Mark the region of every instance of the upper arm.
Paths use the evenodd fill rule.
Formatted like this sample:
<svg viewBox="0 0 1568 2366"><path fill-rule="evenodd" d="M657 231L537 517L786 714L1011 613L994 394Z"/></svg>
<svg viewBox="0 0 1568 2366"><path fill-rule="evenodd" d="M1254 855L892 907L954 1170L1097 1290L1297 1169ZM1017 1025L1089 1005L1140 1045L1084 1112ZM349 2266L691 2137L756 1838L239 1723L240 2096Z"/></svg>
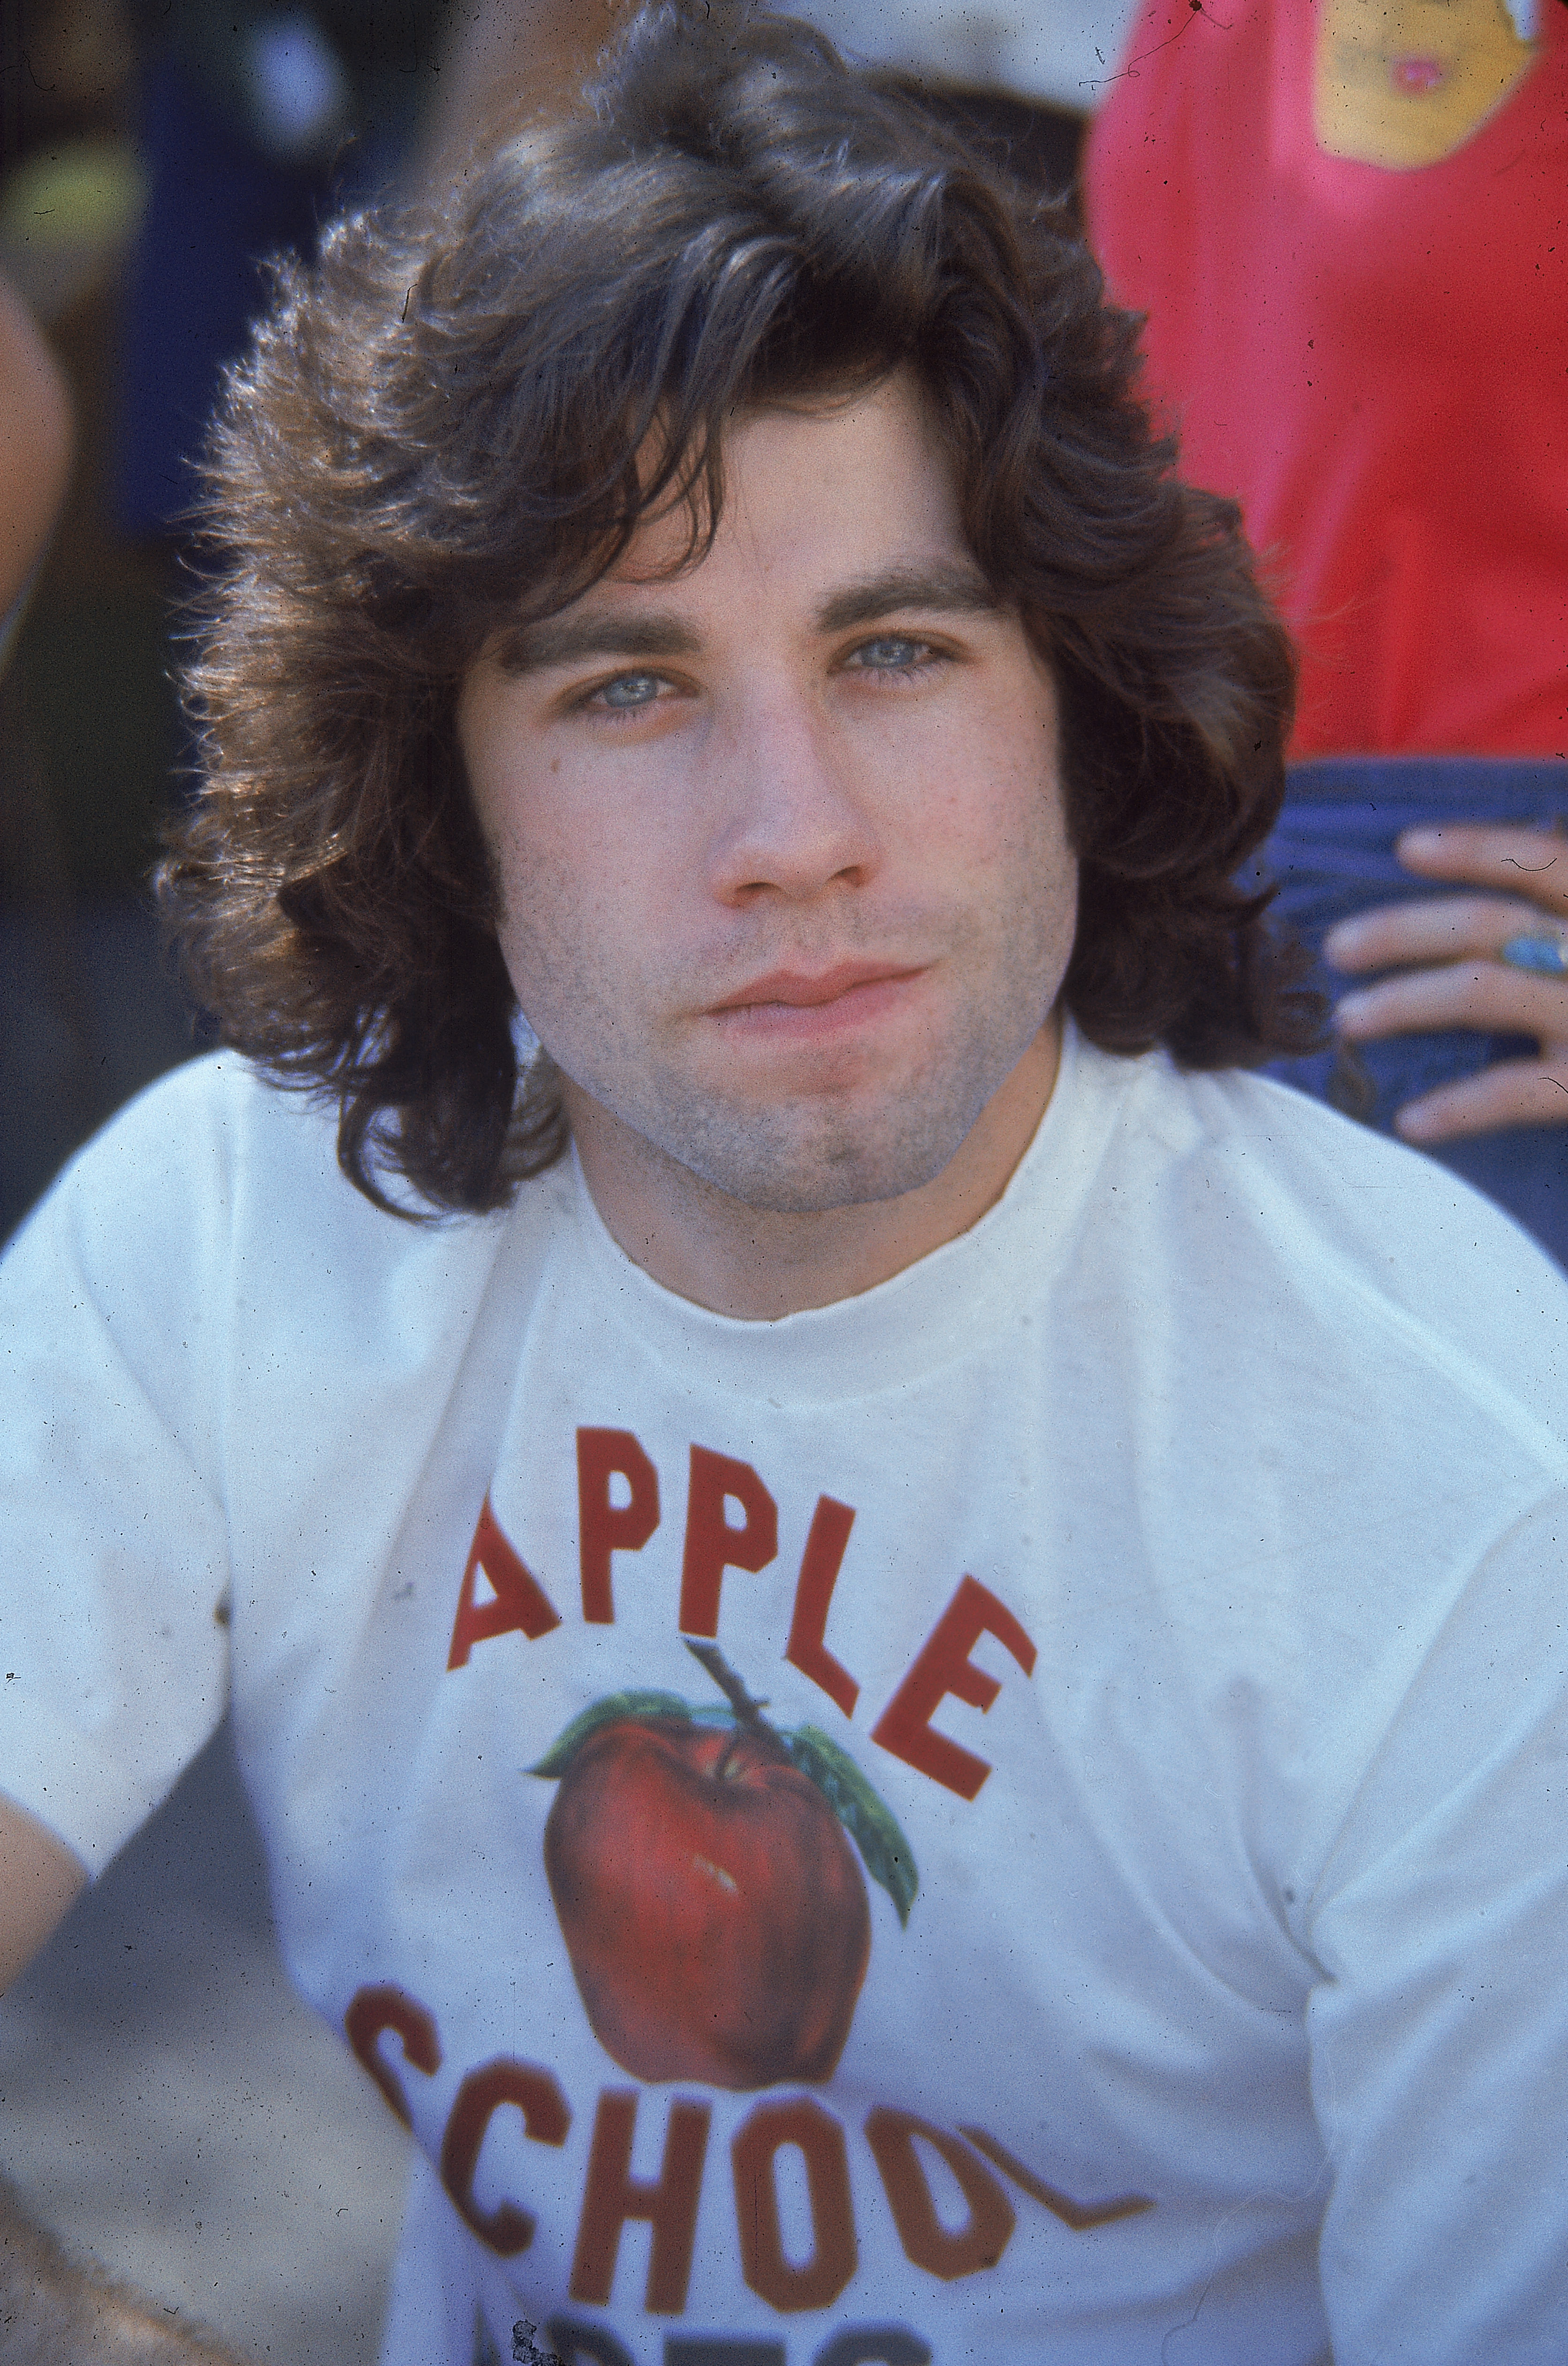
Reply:
<svg viewBox="0 0 1568 2366"><path fill-rule="evenodd" d="M10 1985L49 1937L85 1884L85 1871L76 1855L25 1808L0 1795L0 1991Z"/></svg>
<svg viewBox="0 0 1568 2366"><path fill-rule="evenodd" d="M0 276L0 617L5 617L22 592L43 549L69 480L73 438L70 402L63 377L44 337L20 297Z"/></svg>
<svg viewBox="0 0 1568 2366"><path fill-rule="evenodd" d="M144 1096L83 1154L7 1246L0 1267L0 1793L25 1807L96 1873L155 1810L221 1719L229 1688L229 1631L222 1622L231 1580L223 1451L230 1223L225 1125L212 1089L218 1075L183 1069Z"/></svg>

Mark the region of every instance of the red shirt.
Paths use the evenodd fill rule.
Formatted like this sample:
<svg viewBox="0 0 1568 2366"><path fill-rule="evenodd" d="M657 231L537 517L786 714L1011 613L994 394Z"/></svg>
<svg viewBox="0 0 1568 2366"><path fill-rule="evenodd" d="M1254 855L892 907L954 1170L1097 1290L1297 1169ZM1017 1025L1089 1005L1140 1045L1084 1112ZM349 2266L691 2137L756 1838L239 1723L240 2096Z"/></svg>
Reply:
<svg viewBox="0 0 1568 2366"><path fill-rule="evenodd" d="M1540 57L1505 105L1441 163L1402 171L1329 156L1317 146L1312 116L1316 8L1296 0L1146 0L1089 144L1086 186L1091 232L1116 299L1148 314L1146 386L1158 415L1180 427L1183 475L1241 499L1248 531L1302 646L1303 681L1294 753L1429 752L1551 756L1568 752L1568 6L1540 0Z"/></svg>

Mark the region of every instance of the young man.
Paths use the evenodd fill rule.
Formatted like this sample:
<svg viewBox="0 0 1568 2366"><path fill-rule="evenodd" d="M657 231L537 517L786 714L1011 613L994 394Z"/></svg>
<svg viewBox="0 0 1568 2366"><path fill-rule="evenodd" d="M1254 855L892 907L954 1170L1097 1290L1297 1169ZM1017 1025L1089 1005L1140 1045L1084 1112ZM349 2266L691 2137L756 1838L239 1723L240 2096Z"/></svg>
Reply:
<svg viewBox="0 0 1568 2366"><path fill-rule="evenodd" d="M337 231L312 278L291 276L231 398L213 467L227 571L196 675L209 776L164 884L226 1050L154 1091L85 1155L14 1249L6 1276L6 1918L17 1958L167 1788L231 1699L289 1965L422 2147L386 2338L389 2366L555 2356L584 2366L919 2366L919 2361L1547 2360L1568 2331L1558 2118L1568 2086L1568 1897L1552 1827L1568 1727L1560 1615L1562 1279L1506 1222L1407 1153L1235 1069L1309 1031L1257 905L1230 883L1277 811L1291 670L1226 505L1179 487L1132 394L1133 334L1064 231L786 23L708 31L648 18L579 119L499 156L442 220Z"/></svg>

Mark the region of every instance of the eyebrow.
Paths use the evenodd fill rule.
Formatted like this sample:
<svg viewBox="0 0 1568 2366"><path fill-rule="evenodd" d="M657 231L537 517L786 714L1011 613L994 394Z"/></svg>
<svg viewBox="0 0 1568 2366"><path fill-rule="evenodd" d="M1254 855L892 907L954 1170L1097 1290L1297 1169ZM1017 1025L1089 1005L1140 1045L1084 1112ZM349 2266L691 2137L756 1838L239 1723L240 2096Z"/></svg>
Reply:
<svg viewBox="0 0 1568 2366"><path fill-rule="evenodd" d="M639 659L696 655L702 647L700 637L688 625L673 615L653 613L637 615L579 615L570 613L534 624L509 637L497 652L497 660L507 674L517 676L602 657L621 657Z"/></svg>
<svg viewBox="0 0 1568 2366"><path fill-rule="evenodd" d="M498 662L508 675L519 676L592 659L622 658L642 660L699 655L702 638L682 618L663 611L637 614L567 613L524 627L497 651ZM843 587L819 604L813 620L817 632L827 637L899 613L986 614L998 612L1002 603L976 570L964 566L896 567Z"/></svg>
<svg viewBox="0 0 1568 2366"><path fill-rule="evenodd" d="M897 567L845 587L819 606L815 621L819 633L833 634L901 612L942 613L966 614L996 613L1003 603L976 570L966 566Z"/></svg>

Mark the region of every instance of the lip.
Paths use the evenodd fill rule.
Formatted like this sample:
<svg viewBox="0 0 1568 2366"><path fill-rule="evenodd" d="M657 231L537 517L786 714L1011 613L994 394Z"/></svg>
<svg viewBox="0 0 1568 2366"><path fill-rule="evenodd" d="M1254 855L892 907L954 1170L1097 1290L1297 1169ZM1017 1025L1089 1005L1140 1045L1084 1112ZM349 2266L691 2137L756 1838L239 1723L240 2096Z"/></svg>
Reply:
<svg viewBox="0 0 1568 2366"><path fill-rule="evenodd" d="M1399 54L1391 61L1391 74L1395 87L1404 94L1419 96L1427 94L1439 86L1447 79L1447 68L1441 59L1427 54Z"/></svg>
<svg viewBox="0 0 1568 2366"><path fill-rule="evenodd" d="M925 968L871 962L845 963L817 975L780 970L757 978L706 1014L733 1042L767 1041L803 1047L850 1034L897 1012L910 990L927 973Z"/></svg>
<svg viewBox="0 0 1568 2366"><path fill-rule="evenodd" d="M858 989L871 986L905 980L922 974L918 967L882 963L850 962L840 964L816 976L783 970L769 973L751 982L726 1000L710 1007L713 1015L760 1008L814 1008L832 1003Z"/></svg>

